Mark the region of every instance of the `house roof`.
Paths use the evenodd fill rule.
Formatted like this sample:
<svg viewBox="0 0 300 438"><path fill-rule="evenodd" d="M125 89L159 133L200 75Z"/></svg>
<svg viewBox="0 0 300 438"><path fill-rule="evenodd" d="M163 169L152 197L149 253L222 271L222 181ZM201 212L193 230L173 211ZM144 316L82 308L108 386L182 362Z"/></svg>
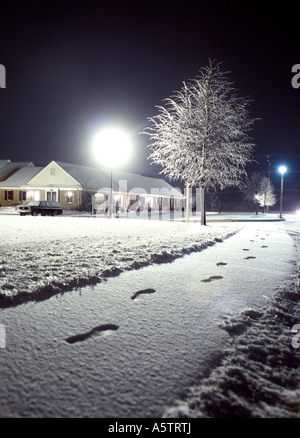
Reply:
<svg viewBox="0 0 300 438"><path fill-rule="evenodd" d="M44 167L23 167L15 172L4 181L0 183L1 187L10 188L20 187L24 188L28 187L37 187L41 185L37 183L37 178L41 172L50 166L57 165L72 177L67 183L69 185L55 183L55 179L50 179L47 175L43 178L46 178L42 185L61 188L67 187L70 188L77 188L80 186L84 189L97 191L103 189L110 190L111 182L111 168L96 168L68 163L54 161ZM147 177L137 173L123 171L117 170L113 170L113 190L116 191L128 192L140 194L150 194L162 196L171 196L182 198L181 191L176 189L164 180L160 178ZM8 165L14 163L7 163L4 167Z"/></svg>
<svg viewBox="0 0 300 438"><path fill-rule="evenodd" d="M0 182L1 187L21 187L26 186L27 182L29 181L43 169L43 167L23 167L14 173L4 181Z"/></svg>
<svg viewBox="0 0 300 438"><path fill-rule="evenodd" d="M12 162L8 159L6 160L0 160L0 168L7 164L8 163Z"/></svg>
<svg viewBox="0 0 300 438"><path fill-rule="evenodd" d="M159 178L146 177L140 174L136 173L117 170L114 169L112 174L113 178L113 191L129 191L141 194L141 189L145 191L148 194L155 194L166 195L170 194L176 197L182 197L181 191L176 189L164 180ZM111 168L96 168L72 164L60 162L55 162L68 173L86 189L99 190L105 188L110 188L111 182Z"/></svg>
<svg viewBox="0 0 300 438"><path fill-rule="evenodd" d="M47 187L49 188L72 189L81 189L81 184L74 178L55 161L51 161L48 165L42 168L38 174L34 176L28 181L27 186L34 188L43 188Z"/></svg>
<svg viewBox="0 0 300 438"><path fill-rule="evenodd" d="M3 181L10 177L13 173L22 168L27 167L34 167L34 164L31 162L11 162L8 160L1 160L0 163L0 181Z"/></svg>
<svg viewBox="0 0 300 438"><path fill-rule="evenodd" d="M163 179L159 178L147 177L140 174L126 172L116 170L113 175L114 183L116 184L116 188L114 184L114 189L117 190L119 189L119 181L127 181L127 189L133 193L137 193L141 194L141 189L143 189L146 193L151 194L156 194L169 196L170 194L176 197L182 197L181 191L175 188Z"/></svg>
<svg viewBox="0 0 300 438"><path fill-rule="evenodd" d="M62 162L56 161L55 163L57 164L81 185L83 189L97 190L103 187L110 187L110 175L107 171L103 171L102 169Z"/></svg>

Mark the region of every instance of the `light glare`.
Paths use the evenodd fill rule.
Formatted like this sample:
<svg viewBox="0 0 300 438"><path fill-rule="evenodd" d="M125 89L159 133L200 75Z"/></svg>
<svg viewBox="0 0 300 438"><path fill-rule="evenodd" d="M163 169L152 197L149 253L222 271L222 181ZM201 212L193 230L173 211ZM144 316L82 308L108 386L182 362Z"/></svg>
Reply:
<svg viewBox="0 0 300 438"><path fill-rule="evenodd" d="M284 175L285 171L286 173L287 168L284 166L280 166L279 169L279 173L280 171L281 175Z"/></svg>
<svg viewBox="0 0 300 438"><path fill-rule="evenodd" d="M122 165L128 160L131 153L131 141L128 135L119 129L113 128L108 128L101 131L95 136L93 144L94 152L97 159L104 165L110 167L117 167Z"/></svg>

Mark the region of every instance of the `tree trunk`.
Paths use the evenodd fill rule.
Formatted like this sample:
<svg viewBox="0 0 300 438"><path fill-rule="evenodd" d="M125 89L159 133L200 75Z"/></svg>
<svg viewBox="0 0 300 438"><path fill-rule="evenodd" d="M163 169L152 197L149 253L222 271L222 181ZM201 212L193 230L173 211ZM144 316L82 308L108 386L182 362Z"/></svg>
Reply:
<svg viewBox="0 0 300 438"><path fill-rule="evenodd" d="M189 184L187 184L186 189L186 222L189 222L189 188L190 188Z"/></svg>
<svg viewBox="0 0 300 438"><path fill-rule="evenodd" d="M205 202L205 191L204 187L200 187L200 195L201 213L201 225L206 225L206 219Z"/></svg>

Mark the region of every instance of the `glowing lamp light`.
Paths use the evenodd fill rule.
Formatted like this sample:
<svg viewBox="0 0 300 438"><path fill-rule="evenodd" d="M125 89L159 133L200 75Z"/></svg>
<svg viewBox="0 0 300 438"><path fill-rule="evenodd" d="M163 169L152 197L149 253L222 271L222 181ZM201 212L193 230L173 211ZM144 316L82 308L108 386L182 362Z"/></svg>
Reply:
<svg viewBox="0 0 300 438"><path fill-rule="evenodd" d="M288 169L284 166L280 166L279 169L278 169L281 175L281 187L280 204L280 218L282 218L283 200L283 185L284 175L287 170Z"/></svg>
<svg viewBox="0 0 300 438"><path fill-rule="evenodd" d="M283 175L284 175L287 170L288 169L284 166L280 166L279 169L280 174Z"/></svg>
<svg viewBox="0 0 300 438"><path fill-rule="evenodd" d="M111 167L118 167L125 163L129 159L131 152L132 147L130 138L126 133L121 130L117 128L108 128L99 132L94 138L93 144L94 154L97 158L104 166Z"/></svg>
<svg viewBox="0 0 300 438"><path fill-rule="evenodd" d="M127 162L131 154L132 146L131 139L125 132L118 128L112 127L101 130L94 138L92 146L94 154L98 161L111 170L111 174L110 181L111 181L109 203L109 217L113 217L114 204L113 193L113 169L117 168Z"/></svg>

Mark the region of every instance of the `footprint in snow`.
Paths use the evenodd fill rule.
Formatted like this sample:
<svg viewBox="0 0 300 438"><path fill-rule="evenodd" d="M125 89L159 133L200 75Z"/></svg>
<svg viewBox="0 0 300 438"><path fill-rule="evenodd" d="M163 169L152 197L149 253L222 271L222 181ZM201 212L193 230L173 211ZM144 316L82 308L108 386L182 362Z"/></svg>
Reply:
<svg viewBox="0 0 300 438"><path fill-rule="evenodd" d="M243 251L249 251L249 249L245 248L244 247Z"/></svg>
<svg viewBox="0 0 300 438"><path fill-rule="evenodd" d="M105 325L100 325L85 333L75 335L67 338L66 341L67 343L72 344L79 342L85 341L85 340L98 334L98 333L114 331L118 330L119 326L114 324L103 324Z"/></svg>
<svg viewBox="0 0 300 438"><path fill-rule="evenodd" d="M243 259L245 259L246 260L253 259L257 258L253 256L249 256Z"/></svg>
<svg viewBox="0 0 300 438"><path fill-rule="evenodd" d="M210 282L214 280L219 280L224 278L221 276L212 276L207 279L201 280L203 282Z"/></svg>
<svg viewBox="0 0 300 438"><path fill-rule="evenodd" d="M219 266L223 266L227 265L227 263L221 262L220 262L215 265Z"/></svg>
<svg viewBox="0 0 300 438"><path fill-rule="evenodd" d="M140 295L145 294L150 294L156 292L156 290L154 289L149 288L149 289L140 290L134 293L134 295L132 295L131 299L134 300Z"/></svg>
<svg viewBox="0 0 300 438"><path fill-rule="evenodd" d="M260 248L268 248L268 246L264 245Z"/></svg>

